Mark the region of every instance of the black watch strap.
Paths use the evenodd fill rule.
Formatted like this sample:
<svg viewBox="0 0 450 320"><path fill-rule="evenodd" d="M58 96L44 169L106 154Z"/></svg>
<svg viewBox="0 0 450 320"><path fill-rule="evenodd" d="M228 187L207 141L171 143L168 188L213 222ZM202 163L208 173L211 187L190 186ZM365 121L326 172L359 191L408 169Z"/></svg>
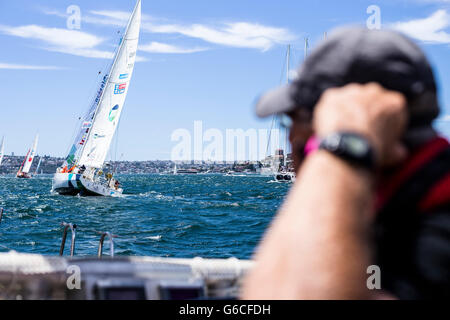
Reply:
<svg viewBox="0 0 450 320"><path fill-rule="evenodd" d="M370 170L374 170L376 165L375 156L373 149L368 139L361 135L349 132L341 132L332 134L331 134L322 139L320 143L319 149L325 150L354 165Z"/></svg>

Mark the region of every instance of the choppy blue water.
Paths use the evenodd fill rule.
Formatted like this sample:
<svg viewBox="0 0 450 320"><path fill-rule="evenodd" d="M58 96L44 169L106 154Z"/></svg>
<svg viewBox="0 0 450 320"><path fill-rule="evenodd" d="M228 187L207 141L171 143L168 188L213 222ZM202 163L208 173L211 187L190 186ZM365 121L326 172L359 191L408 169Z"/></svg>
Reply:
<svg viewBox="0 0 450 320"><path fill-rule="evenodd" d="M232 256L242 259L250 258L257 244L287 192L289 185L269 182L270 178L255 176L189 175L123 175L119 177L124 188L124 196L119 198L89 197L69 197L51 194L51 175L26 180L8 176L0 176L0 207L5 209L3 220L0 225L0 253L11 250L49 255L58 255L62 234L61 221L78 224L75 255L96 255L99 237L96 231L108 231L119 236L115 240L115 255L140 255L189 258L197 256L208 258L227 258ZM70 246L70 236L66 244L66 255ZM109 245L105 244L104 252L108 255Z"/></svg>

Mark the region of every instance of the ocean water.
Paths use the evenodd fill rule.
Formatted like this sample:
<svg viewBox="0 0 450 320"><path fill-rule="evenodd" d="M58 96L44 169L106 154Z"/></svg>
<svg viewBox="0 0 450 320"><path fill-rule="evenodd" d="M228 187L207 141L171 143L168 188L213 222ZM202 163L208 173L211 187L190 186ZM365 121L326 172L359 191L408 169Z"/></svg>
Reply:
<svg viewBox="0 0 450 320"><path fill-rule="evenodd" d="M257 244L287 193L289 184L271 182L269 177L250 176L194 175L124 175L118 176L124 188L124 196L116 198L92 197L70 197L51 194L51 175L45 175L30 179L17 179L12 176L0 176L0 208L4 208L5 212L0 227L0 252L15 250L19 252L36 253L47 255L58 255L63 231L62 221L77 224L77 231L75 255L96 255L100 236L97 232L108 231L118 236L114 242L116 255L129 255L191 258L198 256L208 258L221 258L236 257L242 259L250 258ZM69 232L66 244L65 255L69 254L70 236ZM109 244L105 240L104 254L109 255Z"/></svg>

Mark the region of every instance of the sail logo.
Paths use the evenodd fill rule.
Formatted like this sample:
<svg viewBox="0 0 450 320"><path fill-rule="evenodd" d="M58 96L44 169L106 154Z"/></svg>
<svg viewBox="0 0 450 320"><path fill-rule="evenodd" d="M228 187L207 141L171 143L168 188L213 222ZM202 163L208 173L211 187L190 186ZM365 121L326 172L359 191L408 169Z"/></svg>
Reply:
<svg viewBox="0 0 450 320"><path fill-rule="evenodd" d="M108 79L108 75L105 75L103 78L102 82L99 89L97 93L97 95L95 99L95 103L96 105L99 101L102 95L104 89L106 85Z"/></svg>
<svg viewBox="0 0 450 320"><path fill-rule="evenodd" d="M110 110L109 116L108 118L110 122L114 121L117 116L119 109L119 105L114 105L116 106L112 107L111 112Z"/></svg>
<svg viewBox="0 0 450 320"><path fill-rule="evenodd" d="M127 73L123 74L121 74L119 75L119 79L123 79L121 80L126 79L129 77L129 74Z"/></svg>
<svg viewBox="0 0 450 320"><path fill-rule="evenodd" d="M88 121L84 121L86 122L83 122L82 127L82 129L89 129L91 127L92 123L93 122Z"/></svg>
<svg viewBox="0 0 450 320"><path fill-rule="evenodd" d="M124 93L126 89L126 85L128 84L125 83L121 83L123 84L116 84L115 86L114 93L115 95L119 94L123 94Z"/></svg>
<svg viewBox="0 0 450 320"><path fill-rule="evenodd" d="M106 136L104 135L94 134L94 139L104 138Z"/></svg>
<svg viewBox="0 0 450 320"><path fill-rule="evenodd" d="M93 146L90 151L87 155L88 158L90 159L94 159L95 155L94 152L96 151L97 147L95 146Z"/></svg>
<svg viewBox="0 0 450 320"><path fill-rule="evenodd" d="M84 145L86 141L86 136L89 130L88 128L87 131L82 137L80 141L79 145Z"/></svg>

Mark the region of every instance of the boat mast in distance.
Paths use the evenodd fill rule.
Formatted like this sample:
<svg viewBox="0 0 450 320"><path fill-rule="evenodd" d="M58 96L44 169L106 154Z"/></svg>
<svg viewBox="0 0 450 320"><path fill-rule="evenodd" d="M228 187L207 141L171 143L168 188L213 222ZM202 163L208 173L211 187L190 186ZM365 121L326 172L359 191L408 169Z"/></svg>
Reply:
<svg viewBox="0 0 450 320"><path fill-rule="evenodd" d="M2 139L0 146L0 167L1 165L3 160L4 154L4 140L5 140L3 136Z"/></svg>
<svg viewBox="0 0 450 320"><path fill-rule="evenodd" d="M291 49L291 45L289 44L287 48L287 53L286 72L286 84L289 84L290 82L290 61ZM289 132L287 126L284 131L285 131L285 141L284 145L283 164L283 165L286 170L287 162L287 156L288 140L288 136Z"/></svg>
<svg viewBox="0 0 450 320"><path fill-rule="evenodd" d="M308 55L309 43L309 38L307 37L305 38L304 51L304 59L305 61Z"/></svg>
<svg viewBox="0 0 450 320"><path fill-rule="evenodd" d="M40 156L39 159L39 161L35 171L34 175L38 175L39 174L38 172L40 168L42 160L42 156Z"/></svg>

